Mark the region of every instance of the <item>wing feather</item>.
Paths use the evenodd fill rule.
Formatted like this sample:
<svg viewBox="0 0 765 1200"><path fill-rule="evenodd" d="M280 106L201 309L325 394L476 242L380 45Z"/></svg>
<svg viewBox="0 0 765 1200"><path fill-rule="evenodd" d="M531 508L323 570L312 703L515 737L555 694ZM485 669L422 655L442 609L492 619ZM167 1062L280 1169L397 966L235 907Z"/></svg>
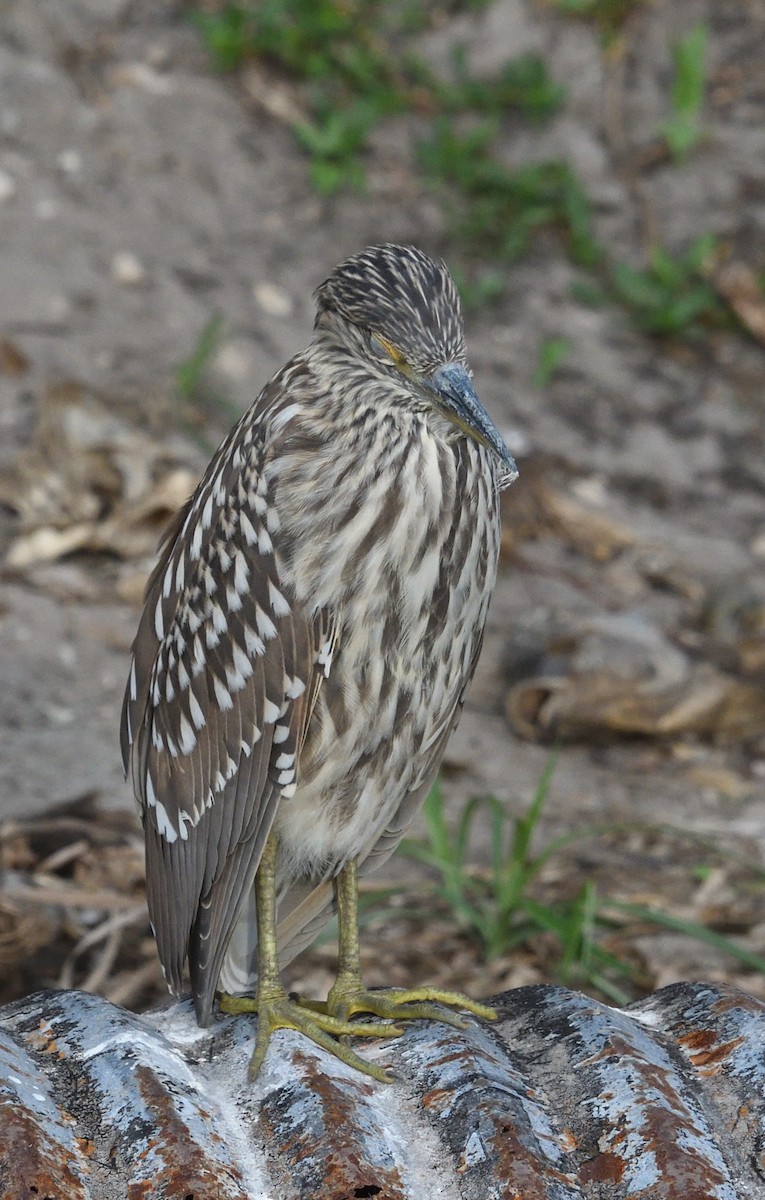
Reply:
<svg viewBox="0 0 765 1200"><path fill-rule="evenodd" d="M182 990L184 960L188 958L199 1021L209 1020L213 996L230 935L248 893L280 799L294 792L296 761L316 690L315 647L324 618L306 618L281 581L268 522L273 500L265 477L266 431L251 415L225 439L196 492L171 525L148 585L123 706L121 738L125 769L130 771L145 823L148 907L167 980L173 992Z"/></svg>

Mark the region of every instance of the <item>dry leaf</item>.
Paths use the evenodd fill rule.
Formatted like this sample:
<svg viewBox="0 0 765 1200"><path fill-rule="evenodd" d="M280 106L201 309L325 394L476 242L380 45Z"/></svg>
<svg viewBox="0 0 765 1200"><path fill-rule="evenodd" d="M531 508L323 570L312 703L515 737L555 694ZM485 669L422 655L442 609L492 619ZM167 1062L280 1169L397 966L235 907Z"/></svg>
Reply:
<svg viewBox="0 0 765 1200"><path fill-rule="evenodd" d="M29 360L20 348L8 338L0 338L0 375L15 377L25 374L29 369Z"/></svg>
<svg viewBox="0 0 765 1200"><path fill-rule="evenodd" d="M34 444L20 456L14 471L0 484L0 498L18 513L21 530L11 545L5 561L11 569L22 571L78 551L106 553L128 559L153 555L161 530L192 492L199 473L169 460L167 451L152 438L123 421L98 398L74 385L63 385L42 396Z"/></svg>
<svg viewBox="0 0 765 1200"><path fill-rule="evenodd" d="M749 333L760 341L765 342L765 297L756 272L746 264L741 262L728 262L720 265L713 265L710 275L710 279L717 291L728 304Z"/></svg>
<svg viewBox="0 0 765 1200"><path fill-rule="evenodd" d="M760 736L765 730L765 699L757 690L705 664L697 665L640 618L625 615L596 619L550 645L558 664L562 656L561 647L568 647L564 668L519 682L511 690L506 701L506 714L515 731L528 740L589 740L620 736L673 737L688 734L726 740Z"/></svg>
<svg viewBox="0 0 765 1200"><path fill-rule="evenodd" d="M502 554L508 556L524 542L552 536L558 537L597 562L607 562L635 541L634 533L603 510L582 502L551 482L551 477L560 463L542 454L525 460L520 478L502 503L507 506L502 532Z"/></svg>

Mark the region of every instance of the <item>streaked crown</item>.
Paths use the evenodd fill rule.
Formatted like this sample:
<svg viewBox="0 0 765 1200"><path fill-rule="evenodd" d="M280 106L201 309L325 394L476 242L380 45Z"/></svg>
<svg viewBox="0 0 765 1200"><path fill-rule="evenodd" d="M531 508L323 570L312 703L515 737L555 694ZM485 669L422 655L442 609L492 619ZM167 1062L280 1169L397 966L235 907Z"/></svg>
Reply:
<svg viewBox="0 0 765 1200"><path fill-rule="evenodd" d="M444 262L433 260L415 247L384 244L367 248L338 266L316 292L318 325L325 313L336 314L363 331L376 335L395 348L415 371L426 373L444 363L465 361L464 332L460 300L456 286Z"/></svg>

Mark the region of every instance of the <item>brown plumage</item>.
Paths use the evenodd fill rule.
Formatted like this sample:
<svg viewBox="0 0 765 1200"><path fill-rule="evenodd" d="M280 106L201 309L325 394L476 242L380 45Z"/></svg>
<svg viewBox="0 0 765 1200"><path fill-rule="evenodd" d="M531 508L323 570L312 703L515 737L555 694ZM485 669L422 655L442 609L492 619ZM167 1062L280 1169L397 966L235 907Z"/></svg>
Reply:
<svg viewBox="0 0 765 1200"><path fill-rule="evenodd" d="M253 881L270 829L278 831L279 954L286 962L312 938L330 913L333 877L353 858L366 870L391 854L428 792L475 666L496 569L499 540L498 491L515 477L514 464L468 381L458 295L445 266L411 248L386 245L368 249L337 268L319 290L313 342L274 377L219 448L197 489L168 532L146 594L123 708L122 748L145 824L149 908L168 985L179 993L187 957L198 1019L208 1022L216 988L241 993L255 982L257 933Z"/></svg>

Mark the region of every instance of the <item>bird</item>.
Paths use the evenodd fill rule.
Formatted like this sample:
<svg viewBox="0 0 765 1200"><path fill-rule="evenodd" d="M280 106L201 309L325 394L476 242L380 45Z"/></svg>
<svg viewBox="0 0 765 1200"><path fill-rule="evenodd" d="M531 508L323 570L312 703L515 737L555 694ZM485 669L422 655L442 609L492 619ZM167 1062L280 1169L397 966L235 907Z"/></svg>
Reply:
<svg viewBox="0 0 765 1200"><path fill-rule="evenodd" d="M516 464L472 384L458 290L445 263L414 247L387 243L368 247L337 266L315 292L316 314L311 342L275 374L221 444L195 491L168 528L147 587L132 654L121 719L121 754L139 806L144 828L148 911L170 992L182 995L186 961L198 1024L211 1024L216 1000L222 1013L258 1012L250 1076L258 1074L275 1028L297 1029L354 1068L384 1082L392 1076L352 1048L351 1037L398 1036L406 1019L432 1018L462 1025L461 1011L492 1019L494 1010L457 993L425 987L366 989L359 964L358 878L388 859L416 816L434 781L478 659L500 553L499 495L517 476ZM287 995L279 970L309 944L335 911L338 919L338 974L324 1002Z"/></svg>

